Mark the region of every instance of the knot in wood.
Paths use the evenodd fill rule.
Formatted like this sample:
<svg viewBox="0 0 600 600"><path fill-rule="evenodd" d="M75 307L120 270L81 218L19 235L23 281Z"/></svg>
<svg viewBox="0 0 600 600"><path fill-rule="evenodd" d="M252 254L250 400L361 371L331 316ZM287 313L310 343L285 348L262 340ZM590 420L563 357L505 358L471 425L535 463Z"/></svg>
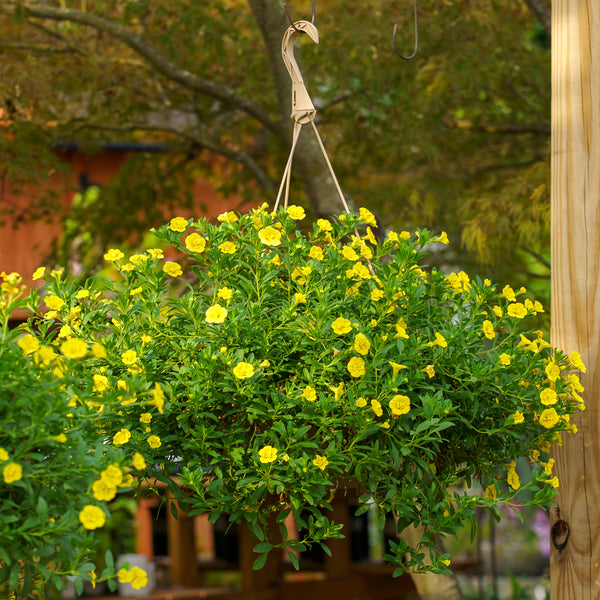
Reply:
<svg viewBox="0 0 600 600"><path fill-rule="evenodd" d="M551 539L554 546L558 551L562 551L565 547L568 541L570 533L570 529L568 523L560 518L552 527L551 530Z"/></svg>

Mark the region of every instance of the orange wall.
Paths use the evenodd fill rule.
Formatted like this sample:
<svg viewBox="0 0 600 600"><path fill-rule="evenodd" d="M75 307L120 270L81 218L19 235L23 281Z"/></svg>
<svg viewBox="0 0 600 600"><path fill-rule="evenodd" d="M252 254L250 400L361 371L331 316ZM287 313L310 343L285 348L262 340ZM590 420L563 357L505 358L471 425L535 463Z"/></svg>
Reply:
<svg viewBox="0 0 600 600"><path fill-rule="evenodd" d="M23 275L25 284L31 284L31 275L38 266L46 264L52 248L52 241L61 234L60 222L56 217L47 222L38 221L21 224L16 228L9 224L0 227L0 270L9 273L15 271ZM71 172L67 174L60 174L53 176L47 185L52 187L58 194L63 207L67 208L72 201L74 195L79 189L79 176L84 173L90 182L101 185L106 184L112 175L117 172L128 156L130 152L121 150L102 151L93 155L87 155L80 151L72 150L63 153L71 168ZM177 216L200 218L204 216L213 217L221 213L238 207L240 201L239 197L222 198L216 194L212 185L202 181L197 181L194 187L194 195L198 200L198 210L182 210ZM17 197L8 191L11 203L24 207L31 200L33 189L30 194L24 193ZM207 209L202 210L201 205Z"/></svg>

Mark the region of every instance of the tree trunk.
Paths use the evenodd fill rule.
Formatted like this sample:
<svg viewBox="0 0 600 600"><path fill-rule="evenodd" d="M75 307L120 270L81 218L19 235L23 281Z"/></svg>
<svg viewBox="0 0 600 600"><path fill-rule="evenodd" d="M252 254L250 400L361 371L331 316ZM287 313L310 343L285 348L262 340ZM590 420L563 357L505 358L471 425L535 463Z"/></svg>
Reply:
<svg viewBox="0 0 600 600"><path fill-rule="evenodd" d="M291 108L291 81L281 55L281 45L284 32L290 24L285 15L278 0L248 0L263 37L267 53L270 59L279 114L277 119L279 138L287 148L291 148L293 123L290 118ZM295 152L293 162L293 172L300 180L308 200L317 216L326 216L343 212L343 206L317 140L309 124L302 129ZM310 74L303 73L307 88L310 95ZM336 162L330 156L332 164Z"/></svg>
<svg viewBox="0 0 600 600"><path fill-rule="evenodd" d="M600 150L600 13L598 0L553 0L552 25L552 219L551 230L552 292L551 321L553 346L568 352L579 351L588 370L582 377L586 410L570 418L578 429L578 434L564 434L561 446L553 449L560 486L556 505L551 518L551 576L552 598L559 600L588 600L600 598L600 512L597 505L600 492Z"/></svg>

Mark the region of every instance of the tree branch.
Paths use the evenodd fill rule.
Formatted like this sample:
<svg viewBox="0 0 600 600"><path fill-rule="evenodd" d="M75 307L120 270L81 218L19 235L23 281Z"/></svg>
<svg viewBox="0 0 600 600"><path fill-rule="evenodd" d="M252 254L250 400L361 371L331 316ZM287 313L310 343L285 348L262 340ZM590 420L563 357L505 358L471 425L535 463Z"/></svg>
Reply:
<svg viewBox="0 0 600 600"><path fill-rule="evenodd" d="M72 131L73 132L89 129L119 132L124 132L147 131L168 133L176 136L185 139L195 146L225 157L240 164L249 171L263 189L269 194L273 194L275 189L273 182L262 167L247 153L232 149L174 128L163 126L154 126L145 124L117 125L111 125L89 122L85 122L77 125Z"/></svg>
<svg viewBox="0 0 600 600"><path fill-rule="evenodd" d="M28 18L75 22L88 26L108 34L126 45L150 63L156 70L169 79L187 89L202 93L235 106L264 125L269 129L275 131L276 127L268 112L227 86L215 82L201 77L196 74L178 67L168 60L155 48L144 41L127 28L97 15L73 9L58 9L47 6L35 4L19 4L18 9ZM3 6L4 11L17 9L16 5L8 3Z"/></svg>

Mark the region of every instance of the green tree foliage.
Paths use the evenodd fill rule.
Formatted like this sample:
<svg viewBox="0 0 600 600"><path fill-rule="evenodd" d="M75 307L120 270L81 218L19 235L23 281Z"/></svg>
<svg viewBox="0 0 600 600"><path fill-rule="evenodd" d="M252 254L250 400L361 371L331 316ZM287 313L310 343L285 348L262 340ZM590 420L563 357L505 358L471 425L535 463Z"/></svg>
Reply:
<svg viewBox="0 0 600 600"><path fill-rule="evenodd" d="M462 250L439 261L477 269L477 263L516 284L515 273L545 275L544 256L548 239L550 60L546 0L482 0L478 2L423 0L419 2L419 53L412 62L403 62L392 47L392 24L398 23L397 46L408 55L414 44L411 3L371 0L358 3L320 0L315 9L321 43L317 47L305 35L299 42L304 80L318 110L318 126L346 194L357 206L368 206L392 225L447 230L453 240L463 242ZM51 0L0 3L0 96L6 133L0 140L0 159L6 180L43 179L58 163L50 149L61 143L74 142L91 151L108 142L160 140L166 151L159 154L138 154L102 193L101 210L85 221L90 234L112 243L163 220L165 207L191 202L189 182L200 177L212 180L222 193L240 192L246 200L271 202L288 154L291 134L289 77L281 59L281 36L289 24L280 0L122 1ZM316 216L339 212L338 200L309 127L302 135L294 163L295 202L302 201L302 190ZM296 2L288 6L293 19L310 18L310 4ZM41 197L30 216L41 215L48 206ZM1 198L1 210L11 211L6 198Z"/></svg>

